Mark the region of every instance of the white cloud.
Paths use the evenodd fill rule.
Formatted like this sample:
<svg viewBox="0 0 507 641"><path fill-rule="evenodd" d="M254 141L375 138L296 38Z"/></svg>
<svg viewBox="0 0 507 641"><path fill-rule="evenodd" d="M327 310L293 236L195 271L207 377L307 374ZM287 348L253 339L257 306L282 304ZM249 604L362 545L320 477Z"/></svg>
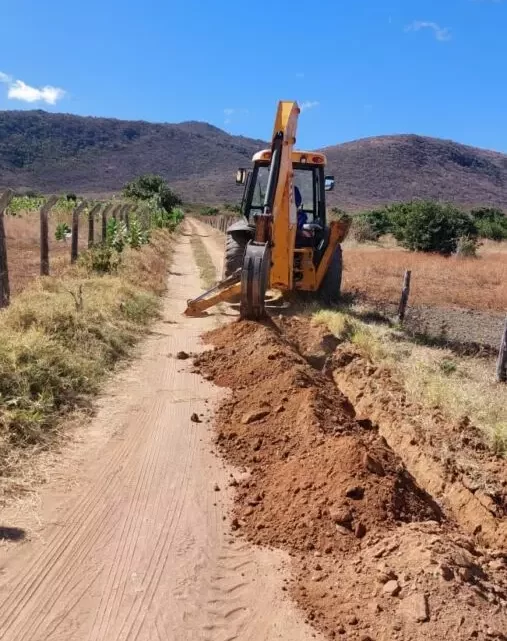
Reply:
<svg viewBox="0 0 507 641"><path fill-rule="evenodd" d="M31 103L40 102L44 102L51 105L54 105L65 96L66 92L62 89L48 85L40 88L33 87L20 80L15 80L7 74L0 72L0 82L7 85L7 95L8 99L21 101Z"/></svg>
<svg viewBox="0 0 507 641"><path fill-rule="evenodd" d="M233 116L244 116L249 114L249 110L245 108L224 108L223 111L225 117L224 124L230 124L233 120Z"/></svg>
<svg viewBox="0 0 507 641"><path fill-rule="evenodd" d="M317 101L303 101L300 106L301 112L303 112L310 109L318 107L321 104Z"/></svg>
<svg viewBox="0 0 507 641"><path fill-rule="evenodd" d="M436 39L441 42L450 40L452 36L449 28L442 27L438 24L434 22L424 21L415 21L406 27L404 31L419 31L424 29L428 29L432 30Z"/></svg>

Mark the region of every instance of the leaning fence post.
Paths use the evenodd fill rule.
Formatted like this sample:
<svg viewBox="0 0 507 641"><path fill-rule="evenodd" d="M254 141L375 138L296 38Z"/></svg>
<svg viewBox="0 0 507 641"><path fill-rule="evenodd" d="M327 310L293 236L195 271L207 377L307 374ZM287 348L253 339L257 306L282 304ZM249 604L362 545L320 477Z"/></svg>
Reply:
<svg viewBox="0 0 507 641"><path fill-rule="evenodd" d="M507 317L506 317L502 336L496 369L496 378L497 382L507 382Z"/></svg>
<svg viewBox="0 0 507 641"><path fill-rule="evenodd" d="M58 200L58 196L53 195L49 197L47 201L40 207L40 276L48 276L50 272L49 251L49 212Z"/></svg>
<svg viewBox="0 0 507 641"><path fill-rule="evenodd" d="M95 238L95 218L97 214L100 210L102 206L102 203L96 203L89 212L88 217L88 248L92 248L94 246Z"/></svg>
<svg viewBox="0 0 507 641"><path fill-rule="evenodd" d="M7 190L0 197L0 308L8 307L10 300L10 290L8 269L7 256L7 251L6 238L4 224L4 212L6 209L14 194L12 190Z"/></svg>
<svg viewBox="0 0 507 641"><path fill-rule="evenodd" d="M406 270L404 276L402 292L398 312L398 319L401 324L404 320L410 291L411 275L411 270Z"/></svg>
<svg viewBox="0 0 507 641"><path fill-rule="evenodd" d="M79 217L81 213L86 206L86 201L84 201L74 208L72 215L72 226L71 249L71 264L76 263L78 256L78 251L79 229Z"/></svg>

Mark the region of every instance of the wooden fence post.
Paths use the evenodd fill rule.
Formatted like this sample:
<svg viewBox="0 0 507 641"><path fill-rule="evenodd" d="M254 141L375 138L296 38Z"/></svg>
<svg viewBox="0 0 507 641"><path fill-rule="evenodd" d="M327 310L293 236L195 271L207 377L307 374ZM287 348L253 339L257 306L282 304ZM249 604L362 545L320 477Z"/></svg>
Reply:
<svg viewBox="0 0 507 641"><path fill-rule="evenodd" d="M89 212L88 217L88 248L92 248L95 243L95 218L103 205L100 203L96 203Z"/></svg>
<svg viewBox="0 0 507 641"><path fill-rule="evenodd" d="M111 217L116 220L118 220L120 214L122 209L122 205L120 204L117 205L114 205L113 204Z"/></svg>
<svg viewBox="0 0 507 641"><path fill-rule="evenodd" d="M103 210L101 216L102 230L101 228L102 243L105 244L107 239L107 218L113 206L110 202Z"/></svg>
<svg viewBox="0 0 507 641"><path fill-rule="evenodd" d="M72 226L71 249L71 264L73 264L77 261L78 255L79 226L79 217L81 213L86 206L86 201L84 201L74 208L72 215Z"/></svg>
<svg viewBox="0 0 507 641"><path fill-rule="evenodd" d="M496 378L497 382L507 382L507 317L506 317L502 336L496 369Z"/></svg>
<svg viewBox="0 0 507 641"><path fill-rule="evenodd" d="M10 290L8 268L6 238L4 224L4 213L14 194L12 190L6 190L0 197L0 308L8 307L10 300Z"/></svg>
<svg viewBox="0 0 507 641"><path fill-rule="evenodd" d="M404 277L401 297L399 305L398 316L399 321L401 324L404 320L410 291L411 275L411 270L406 270Z"/></svg>
<svg viewBox="0 0 507 641"><path fill-rule="evenodd" d="M126 226L127 230L130 230L130 220L129 213L130 215L131 206L130 204L126 204L123 209L123 219Z"/></svg>
<svg viewBox="0 0 507 641"><path fill-rule="evenodd" d="M40 207L40 276L48 276L50 272L49 251L49 212L58 200L58 196L53 195L49 197L47 201Z"/></svg>

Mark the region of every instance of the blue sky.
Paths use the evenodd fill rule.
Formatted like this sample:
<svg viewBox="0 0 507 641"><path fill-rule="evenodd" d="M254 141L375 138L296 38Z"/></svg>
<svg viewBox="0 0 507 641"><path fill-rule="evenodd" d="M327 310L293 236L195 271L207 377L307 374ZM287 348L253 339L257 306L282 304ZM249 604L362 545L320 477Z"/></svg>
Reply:
<svg viewBox="0 0 507 641"><path fill-rule="evenodd" d="M277 0L262 2L241 2L229 0L145 0L141 3L130 0L2 0L0 7L0 109L40 108L79 114L169 122L204 120L235 134L269 138L277 99L296 99L305 107L299 123L298 145L311 148L380 134L409 133L431 135L507 152L507 0Z"/></svg>

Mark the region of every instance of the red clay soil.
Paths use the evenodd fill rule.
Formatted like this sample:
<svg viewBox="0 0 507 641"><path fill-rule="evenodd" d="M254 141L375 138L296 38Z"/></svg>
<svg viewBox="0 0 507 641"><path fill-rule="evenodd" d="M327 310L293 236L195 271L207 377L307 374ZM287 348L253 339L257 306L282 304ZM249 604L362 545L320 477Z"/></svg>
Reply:
<svg viewBox="0 0 507 641"><path fill-rule="evenodd" d="M372 419L391 447L402 455L405 464L421 485L450 510L455 520L481 543L493 547L507 547L507 467L505 458L493 454L485 442L485 436L465 415L454 421L447 420L439 409L430 409L409 401L402 385L385 365L375 366L353 346L341 345L332 356L332 368L335 381L354 403L356 410Z"/></svg>
<svg viewBox="0 0 507 641"><path fill-rule="evenodd" d="M336 388L326 355L336 348L335 338L302 322L288 320L258 324L240 321L214 331L205 338L216 347L196 358L195 367L215 383L233 391L219 409L216 420L217 442L227 459L248 473L230 481L237 489L232 526L250 541L287 550L293 558L293 578L288 588L314 625L332 638L383 641L394 639L435 639L505 638L507 634L507 555L478 549L473 537L464 535L431 496L416 484L402 462L368 418L357 416L353 404ZM312 356L304 359L303 343Z"/></svg>

